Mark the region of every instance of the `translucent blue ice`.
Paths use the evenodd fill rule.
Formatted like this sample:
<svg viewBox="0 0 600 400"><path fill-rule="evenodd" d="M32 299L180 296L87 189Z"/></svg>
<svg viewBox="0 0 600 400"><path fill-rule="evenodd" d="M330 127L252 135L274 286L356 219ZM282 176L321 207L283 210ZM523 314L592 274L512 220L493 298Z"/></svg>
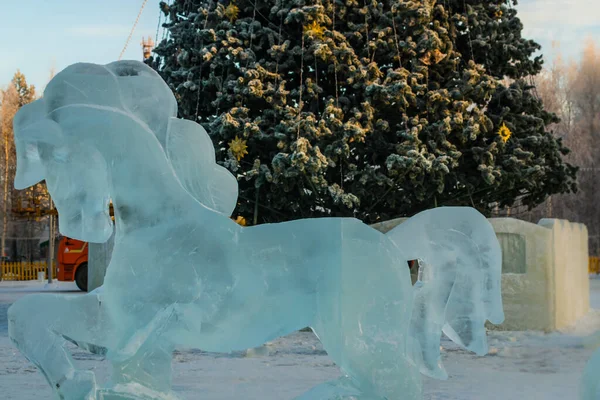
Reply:
<svg viewBox="0 0 600 400"><path fill-rule="evenodd" d="M580 400L596 400L600 399L600 380L598 376L598 372L600 369L600 349L597 349L592 355L586 364L583 372L580 390Z"/></svg>
<svg viewBox="0 0 600 400"><path fill-rule="evenodd" d="M68 236L91 242L104 242L112 232L107 203L112 199L116 217L115 245L103 288L80 296L37 294L22 298L9 309L9 336L22 353L39 368L59 399L177 399L171 388L171 362L173 349L191 347L213 352L227 352L254 347L307 326L313 327L329 356L345 373L338 380L315 387L301 398L310 400L341 398L384 400L421 398L421 373L444 379L439 350L442 330L455 342L481 355L487 351L484 320L500 323L503 319L500 291L501 253L494 231L483 215L471 208L439 208L423 212L384 235L353 218L324 218L242 227L228 218L237 202L237 180L216 162L212 142L200 124L176 118L177 103L170 89L154 71L140 62L122 61L106 65L74 64L55 76L45 90L43 98L23 107L14 120L18 167L14 186L22 189L45 179L58 210L60 231ZM92 352L105 354L113 368L110 382L97 382L93 372L77 369L64 345L66 340ZM412 288L406 260L421 259L421 280Z"/></svg>

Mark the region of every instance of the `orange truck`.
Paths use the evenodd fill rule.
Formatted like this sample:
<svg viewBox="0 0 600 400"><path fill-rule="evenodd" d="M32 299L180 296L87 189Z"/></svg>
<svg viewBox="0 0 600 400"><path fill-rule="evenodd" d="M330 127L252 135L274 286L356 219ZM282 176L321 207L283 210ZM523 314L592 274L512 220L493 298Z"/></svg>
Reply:
<svg viewBox="0 0 600 400"><path fill-rule="evenodd" d="M57 256L58 260L57 279L60 281L75 281L79 289L83 291L87 291L88 283L88 243L63 236L59 241L58 252Z"/></svg>

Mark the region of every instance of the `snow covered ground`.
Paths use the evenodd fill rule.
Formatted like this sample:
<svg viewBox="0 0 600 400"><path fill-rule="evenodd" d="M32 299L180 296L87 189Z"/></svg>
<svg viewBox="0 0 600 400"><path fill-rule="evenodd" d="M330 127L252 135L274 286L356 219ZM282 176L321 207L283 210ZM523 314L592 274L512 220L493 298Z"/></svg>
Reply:
<svg viewBox="0 0 600 400"><path fill-rule="evenodd" d="M502 399L555 400L576 399L581 375L584 365L600 341L600 336L592 335L600 329L600 279L591 279L591 303L593 308L588 315L572 327L562 332L547 334L536 332L489 332L490 355L479 357L463 351L447 340L443 341L443 358L450 377L447 381L424 380L425 399L487 400ZM273 342L259 350L229 355L209 354L196 350L176 352L173 360L174 388L183 397L190 400L203 399L209 400L242 399L280 400L291 399L315 385L338 376L340 371L329 359L316 338L310 333L299 332ZM7 336L6 312L11 303L20 297L29 293L43 291L61 291L75 296L80 294L74 284L61 283L52 287L36 282L22 283L0 282L0 398L8 400L39 400L52 399L50 390L41 374L12 347ZM109 375L109 365L101 358L72 347L74 358L81 367L94 370L101 381Z"/></svg>

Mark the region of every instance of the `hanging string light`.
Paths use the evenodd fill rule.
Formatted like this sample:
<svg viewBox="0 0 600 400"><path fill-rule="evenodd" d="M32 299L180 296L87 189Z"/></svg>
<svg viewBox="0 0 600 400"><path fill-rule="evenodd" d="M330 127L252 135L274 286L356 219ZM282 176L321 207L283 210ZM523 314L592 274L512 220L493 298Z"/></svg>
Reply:
<svg viewBox="0 0 600 400"><path fill-rule="evenodd" d="M336 107L339 107L339 96L338 83L338 79L337 68L338 70L337 58L334 53L334 71L335 85ZM335 32L336 16L335 1L337 0L332 0L332 6L333 12L332 21L333 25L332 26L333 39L335 42Z"/></svg>
<svg viewBox="0 0 600 400"><path fill-rule="evenodd" d="M253 38L253 31L254 23L256 19L257 7L258 0L257 1L253 3L253 14L252 21L250 25L250 29L249 33L250 37L249 44L248 48L249 52L252 52ZM246 64L246 68L247 68L250 62L251 58L248 54Z"/></svg>
<svg viewBox="0 0 600 400"><path fill-rule="evenodd" d="M391 15L393 28L394 32L395 42L397 50L398 61L399 63L400 68L402 68L402 66L400 48L396 25L395 20L395 15L396 7L394 4L391 9Z"/></svg>
<svg viewBox="0 0 600 400"><path fill-rule="evenodd" d="M367 0L364 0L365 16L365 22L366 38L367 58L371 59L370 54L370 43L369 32L368 15L368 11Z"/></svg>
<svg viewBox="0 0 600 400"><path fill-rule="evenodd" d="M305 42L304 35L302 35L301 46L301 58L300 77L299 82L300 86L299 93L299 100L297 118L297 138L301 137L300 136L300 123L301 113L303 106L303 101L302 97L303 93L303 78L304 58Z"/></svg>
<svg viewBox="0 0 600 400"><path fill-rule="evenodd" d="M159 12L159 16L158 21L156 32L155 39L155 43L158 43L158 39L159 31L161 26L162 18L162 13Z"/></svg>
<svg viewBox="0 0 600 400"><path fill-rule="evenodd" d="M283 14L279 8L281 4L279 0L277 6L279 11L278 11L280 15L280 21L278 35L278 49L280 49L281 44L282 32L283 18ZM279 67L279 56L278 56L276 61L275 76L275 89L278 93L279 84L278 86L279 79L279 75L278 73Z"/></svg>
<svg viewBox="0 0 600 400"><path fill-rule="evenodd" d="M142 13L147 2L147 0L144 0L139 11L135 21L128 37L126 40L125 44L117 60L121 60L126 50L134 32L136 28Z"/></svg>
<svg viewBox="0 0 600 400"><path fill-rule="evenodd" d="M469 21L469 15L465 0L463 0L463 6L466 18L466 24L468 36L469 46L471 54L471 60L475 61L475 60L472 43L471 32Z"/></svg>
<svg viewBox="0 0 600 400"><path fill-rule="evenodd" d="M195 117L197 121L199 118L199 111L200 95L202 91L202 75L204 64L203 62L200 67L199 72L197 88L197 95L196 104ZM206 29L211 8L213 4L213 0L211 0L208 5L206 11L204 23L203 25L203 29ZM204 39L202 39L200 46L201 49L204 48Z"/></svg>

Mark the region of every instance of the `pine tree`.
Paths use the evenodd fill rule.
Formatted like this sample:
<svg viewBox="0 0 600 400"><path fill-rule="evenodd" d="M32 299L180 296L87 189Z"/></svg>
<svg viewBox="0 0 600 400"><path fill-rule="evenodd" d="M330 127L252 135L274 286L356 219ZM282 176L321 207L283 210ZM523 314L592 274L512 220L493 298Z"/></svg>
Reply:
<svg viewBox="0 0 600 400"><path fill-rule="evenodd" d="M487 213L496 202L506 206L520 198L532 205L540 203L547 194L572 190L575 170L561 161L566 149L544 128L556 118L545 111L523 78L540 70L541 59L530 59L538 45L521 39L522 26L508 4L473 1L273 0L177 0L171 5L161 3L169 36L159 44L149 62L172 88L178 101L180 116L203 124L213 139L218 161L239 176L240 196L236 213L255 223L319 216L352 216L371 222L414 213L441 204L470 204ZM508 88L500 82L505 75L515 80Z"/></svg>
<svg viewBox="0 0 600 400"><path fill-rule="evenodd" d="M486 72L499 82L485 113L493 122L496 127L505 124L516 136L507 142L504 149L499 151L483 145L475 145L472 150L482 155L488 152L495 157L494 180L495 193L488 194L490 188L483 187L483 202L491 198L501 206L509 206L517 200L531 208L543 202L549 194L573 192L577 190L575 179L577 169L562 159L569 151L559 139L546 129L558 120L557 116L545 110L536 92L533 77L541 72L543 63L541 55L533 56L541 47L536 42L523 38L521 34L523 27L513 6L517 4L516 0L503 1L496 3L478 0L457 0L450 6L462 12L466 20L456 28L462 30L456 41L457 49L468 58L485 67ZM481 182L471 179L470 190L476 191ZM492 177L486 173L485 177Z"/></svg>

